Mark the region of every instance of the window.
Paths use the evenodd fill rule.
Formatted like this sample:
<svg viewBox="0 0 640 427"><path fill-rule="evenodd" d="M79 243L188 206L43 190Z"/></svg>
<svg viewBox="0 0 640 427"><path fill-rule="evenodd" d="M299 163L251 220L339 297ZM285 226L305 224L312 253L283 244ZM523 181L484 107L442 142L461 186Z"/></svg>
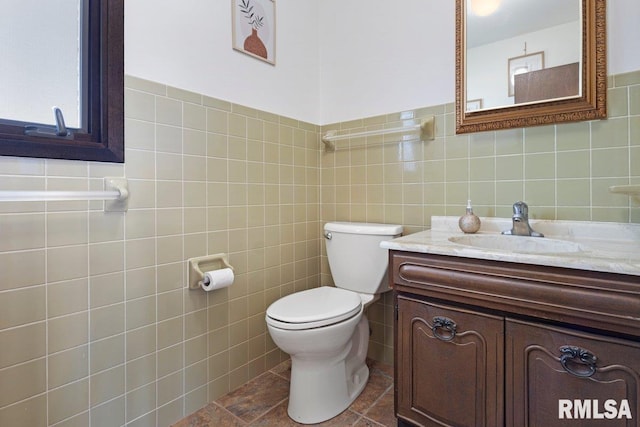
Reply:
<svg viewBox="0 0 640 427"><path fill-rule="evenodd" d="M0 65L0 155L114 162L124 163L124 0L68 0L52 2L25 0L4 7L0 22L0 57L5 58Z"/></svg>

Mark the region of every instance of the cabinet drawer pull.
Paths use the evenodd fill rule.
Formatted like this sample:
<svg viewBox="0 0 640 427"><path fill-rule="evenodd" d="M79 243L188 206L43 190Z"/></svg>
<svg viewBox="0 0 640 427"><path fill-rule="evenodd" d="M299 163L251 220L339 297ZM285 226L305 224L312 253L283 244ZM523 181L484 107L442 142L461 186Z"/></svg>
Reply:
<svg viewBox="0 0 640 427"><path fill-rule="evenodd" d="M432 331L435 337L440 340L447 342L452 340L455 338L457 325L454 321L448 318L444 317L437 316L433 318ZM441 334L438 330L441 329L447 332Z"/></svg>
<svg viewBox="0 0 640 427"><path fill-rule="evenodd" d="M567 372L577 377L585 378L590 377L596 372L596 367L597 357L592 353L579 347L571 346L563 346L559 348L562 355L560 358L560 363ZM582 365L586 369L578 370L572 368L569 364L570 362L575 365Z"/></svg>

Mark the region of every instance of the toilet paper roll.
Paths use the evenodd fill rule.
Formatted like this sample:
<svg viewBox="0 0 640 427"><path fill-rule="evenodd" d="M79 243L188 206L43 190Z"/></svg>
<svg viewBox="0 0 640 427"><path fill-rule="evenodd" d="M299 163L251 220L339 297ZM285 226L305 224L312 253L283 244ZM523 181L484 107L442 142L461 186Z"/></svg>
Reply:
<svg viewBox="0 0 640 427"><path fill-rule="evenodd" d="M204 280L200 282L202 289L206 291L210 291L227 287L233 283L234 279L234 274L232 268L224 268L216 270L204 272Z"/></svg>

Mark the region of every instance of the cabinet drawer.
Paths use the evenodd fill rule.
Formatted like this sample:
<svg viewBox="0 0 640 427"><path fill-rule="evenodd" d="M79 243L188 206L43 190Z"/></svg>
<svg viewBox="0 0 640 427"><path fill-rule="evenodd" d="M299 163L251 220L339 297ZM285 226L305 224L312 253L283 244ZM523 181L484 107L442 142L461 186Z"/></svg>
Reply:
<svg viewBox="0 0 640 427"><path fill-rule="evenodd" d="M441 305L400 295L397 299L398 311L396 358L397 367L396 384L397 411L399 418L424 426L498 426L503 424L503 362L504 322L503 318L458 308Z"/></svg>
<svg viewBox="0 0 640 427"><path fill-rule="evenodd" d="M551 267L427 254L413 255L404 252L390 251L390 279L396 291L410 293L460 304L476 306L509 314L538 318L602 331L606 333L640 337L640 284L639 277Z"/></svg>
<svg viewBox="0 0 640 427"><path fill-rule="evenodd" d="M508 319L506 323L506 397L512 401L507 403L507 426L518 427L522 426L561 427L569 425L589 426L636 427L640 413L640 343L603 336L557 327L543 325ZM616 402L616 413L608 412L614 419L605 418L605 403L608 399ZM628 419L624 413L618 413L626 403L633 419ZM575 412L576 404L582 408Z"/></svg>

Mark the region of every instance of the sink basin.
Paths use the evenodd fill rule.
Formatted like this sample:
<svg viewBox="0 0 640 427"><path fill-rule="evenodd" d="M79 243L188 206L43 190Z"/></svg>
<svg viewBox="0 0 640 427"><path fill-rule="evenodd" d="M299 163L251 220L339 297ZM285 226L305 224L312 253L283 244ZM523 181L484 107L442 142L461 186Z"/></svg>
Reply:
<svg viewBox="0 0 640 427"><path fill-rule="evenodd" d="M495 250L534 254L548 254L571 253L580 252L584 250L582 246L574 242L543 237L516 236L496 234L486 235L479 234L475 235L454 236L447 239L453 243L481 249Z"/></svg>

